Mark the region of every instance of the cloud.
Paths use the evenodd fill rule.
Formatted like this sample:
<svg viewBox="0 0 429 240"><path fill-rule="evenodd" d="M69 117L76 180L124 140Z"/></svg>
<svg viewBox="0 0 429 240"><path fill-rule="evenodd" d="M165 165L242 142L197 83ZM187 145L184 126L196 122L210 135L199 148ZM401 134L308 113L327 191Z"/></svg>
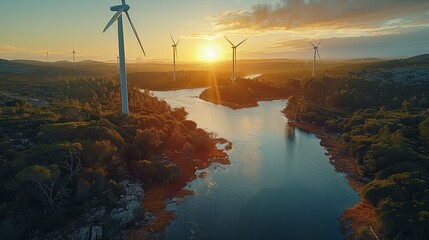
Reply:
<svg viewBox="0 0 429 240"><path fill-rule="evenodd" d="M375 36L343 37L337 37L318 39L307 38L290 40L281 39L273 42L270 47L271 52L282 52L290 56L300 56L304 53L312 52L312 47L308 42L318 43L321 39L320 54L325 58L343 58L380 57L395 57L419 55L419 54L428 53L427 47L429 36L429 28L424 28L417 31L407 31L403 33Z"/></svg>
<svg viewBox="0 0 429 240"><path fill-rule="evenodd" d="M268 30L290 30L302 28L347 29L376 29L393 27L397 27L398 25L429 24L429 0L281 0L275 4L263 4L253 5L252 10L226 11L221 13L213 18L215 26L224 31L238 30L242 31L251 30L255 31Z"/></svg>
<svg viewBox="0 0 429 240"><path fill-rule="evenodd" d="M0 44L0 53L4 54L15 53L39 53L42 51L38 50L28 49L14 46L5 44Z"/></svg>
<svg viewBox="0 0 429 240"><path fill-rule="evenodd" d="M207 40L214 40L223 37L221 34L217 33L191 33L184 36L183 37L183 38L188 39Z"/></svg>

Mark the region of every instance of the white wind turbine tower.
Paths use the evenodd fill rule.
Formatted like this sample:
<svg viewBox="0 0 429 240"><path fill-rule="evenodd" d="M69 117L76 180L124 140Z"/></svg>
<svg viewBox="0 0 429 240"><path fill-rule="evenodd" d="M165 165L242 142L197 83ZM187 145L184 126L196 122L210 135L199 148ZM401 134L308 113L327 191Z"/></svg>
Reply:
<svg viewBox="0 0 429 240"><path fill-rule="evenodd" d="M236 52L237 46L238 48L241 44L247 40L247 38L240 42L239 44L235 45L227 38L225 37L226 40L231 44L233 52L232 67L232 80L234 84L235 77L236 61Z"/></svg>
<svg viewBox="0 0 429 240"><path fill-rule="evenodd" d="M317 45L317 46L310 42L309 42L313 47L314 51L313 62L313 68L312 75L313 79L315 77L316 61L316 52L319 58L320 61L319 46L322 41L318 41L320 42Z"/></svg>
<svg viewBox="0 0 429 240"><path fill-rule="evenodd" d="M74 48L74 46L72 47L73 49L72 53L73 59L73 67L75 70L75 56L76 52Z"/></svg>
<svg viewBox="0 0 429 240"><path fill-rule="evenodd" d="M177 47L177 46L180 40L179 39L176 43L172 36L170 33L170 35L173 45L172 44L173 52L173 57L174 73L174 83L176 80L176 57L178 60Z"/></svg>
<svg viewBox="0 0 429 240"><path fill-rule="evenodd" d="M111 19L106 26L103 31L104 33L116 20L118 23L118 42L119 54L120 76L121 93L122 103L122 111L125 115L129 116L128 94L127 85L126 66L125 59L124 42L123 27L122 14L125 13L128 19L143 53L145 57L146 55L135 27L130 18L128 11L131 7L125 3L125 0L121 0L123 4L110 7L110 10L116 12L114 16Z"/></svg>

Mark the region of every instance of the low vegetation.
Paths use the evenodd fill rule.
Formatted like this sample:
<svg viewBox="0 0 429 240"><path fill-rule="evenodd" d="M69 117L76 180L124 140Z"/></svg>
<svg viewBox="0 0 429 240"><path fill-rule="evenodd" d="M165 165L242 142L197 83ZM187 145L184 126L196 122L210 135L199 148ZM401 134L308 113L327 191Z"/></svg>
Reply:
<svg viewBox="0 0 429 240"><path fill-rule="evenodd" d="M117 201L125 192L119 182L125 180L142 183L145 187L155 184L167 184L178 179L185 181L190 176L189 169L195 170L194 158L202 159L216 147L217 140L214 135L199 129L195 123L186 119L187 113L183 108L171 108L166 102L158 100L147 91L143 93L134 88L129 89L131 115L127 118L120 113L120 101L119 86L114 81L103 78L42 77L2 74L0 78L1 87L0 98L0 235L6 239L27 238L44 234L77 222L81 219L86 210L92 206L108 206Z"/></svg>
<svg viewBox="0 0 429 240"><path fill-rule="evenodd" d="M363 193L363 197L376 208L378 217L382 223L381 232L388 239L429 239L429 100L427 94L429 90L429 85L425 82L416 83L380 81L362 77L363 73L353 73L334 77L326 76L314 79L307 79L300 81L291 80L288 84L294 88L295 93L288 98L288 102L284 111L290 120L299 122L310 123L323 127L326 131L341 134L343 141L346 145L346 150L355 156L355 162L360 168L362 181L366 183ZM358 234L368 235L367 229L362 228Z"/></svg>

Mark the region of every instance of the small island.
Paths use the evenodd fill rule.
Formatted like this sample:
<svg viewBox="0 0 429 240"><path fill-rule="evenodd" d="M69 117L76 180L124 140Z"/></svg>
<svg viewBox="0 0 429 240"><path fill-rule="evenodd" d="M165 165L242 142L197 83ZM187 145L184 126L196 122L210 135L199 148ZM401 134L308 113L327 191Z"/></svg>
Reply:
<svg viewBox="0 0 429 240"><path fill-rule="evenodd" d="M258 106L258 101L267 101L287 98L291 93L290 89L268 82L255 79L247 79L239 78L234 81L234 84L213 86L205 90L200 94L199 98L206 101L236 109Z"/></svg>

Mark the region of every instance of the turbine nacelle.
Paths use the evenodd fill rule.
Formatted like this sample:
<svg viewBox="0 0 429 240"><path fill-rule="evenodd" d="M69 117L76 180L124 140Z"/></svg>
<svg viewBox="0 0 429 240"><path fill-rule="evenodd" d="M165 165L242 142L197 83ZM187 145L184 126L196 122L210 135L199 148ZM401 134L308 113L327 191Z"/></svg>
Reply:
<svg viewBox="0 0 429 240"><path fill-rule="evenodd" d="M177 47L178 44L180 40L179 40L176 42L172 36L173 35L169 34L173 44L172 47Z"/></svg>
<svg viewBox="0 0 429 240"><path fill-rule="evenodd" d="M121 10L124 11L128 11L130 8L130 6L126 4L122 5L111 6L110 9L112 11L116 11L116 12Z"/></svg>
<svg viewBox="0 0 429 240"><path fill-rule="evenodd" d="M139 37L136 29L132 21L128 12L128 11L130 8L130 6L126 4L125 5L125 0L122 0L122 5L118 5L110 7L111 12L112 11L115 11L116 13L111 19L103 30L103 33L107 31L113 23L117 21L119 17L121 17L124 12L131 26L139 44L144 56L146 56L146 54L143 47Z"/></svg>

